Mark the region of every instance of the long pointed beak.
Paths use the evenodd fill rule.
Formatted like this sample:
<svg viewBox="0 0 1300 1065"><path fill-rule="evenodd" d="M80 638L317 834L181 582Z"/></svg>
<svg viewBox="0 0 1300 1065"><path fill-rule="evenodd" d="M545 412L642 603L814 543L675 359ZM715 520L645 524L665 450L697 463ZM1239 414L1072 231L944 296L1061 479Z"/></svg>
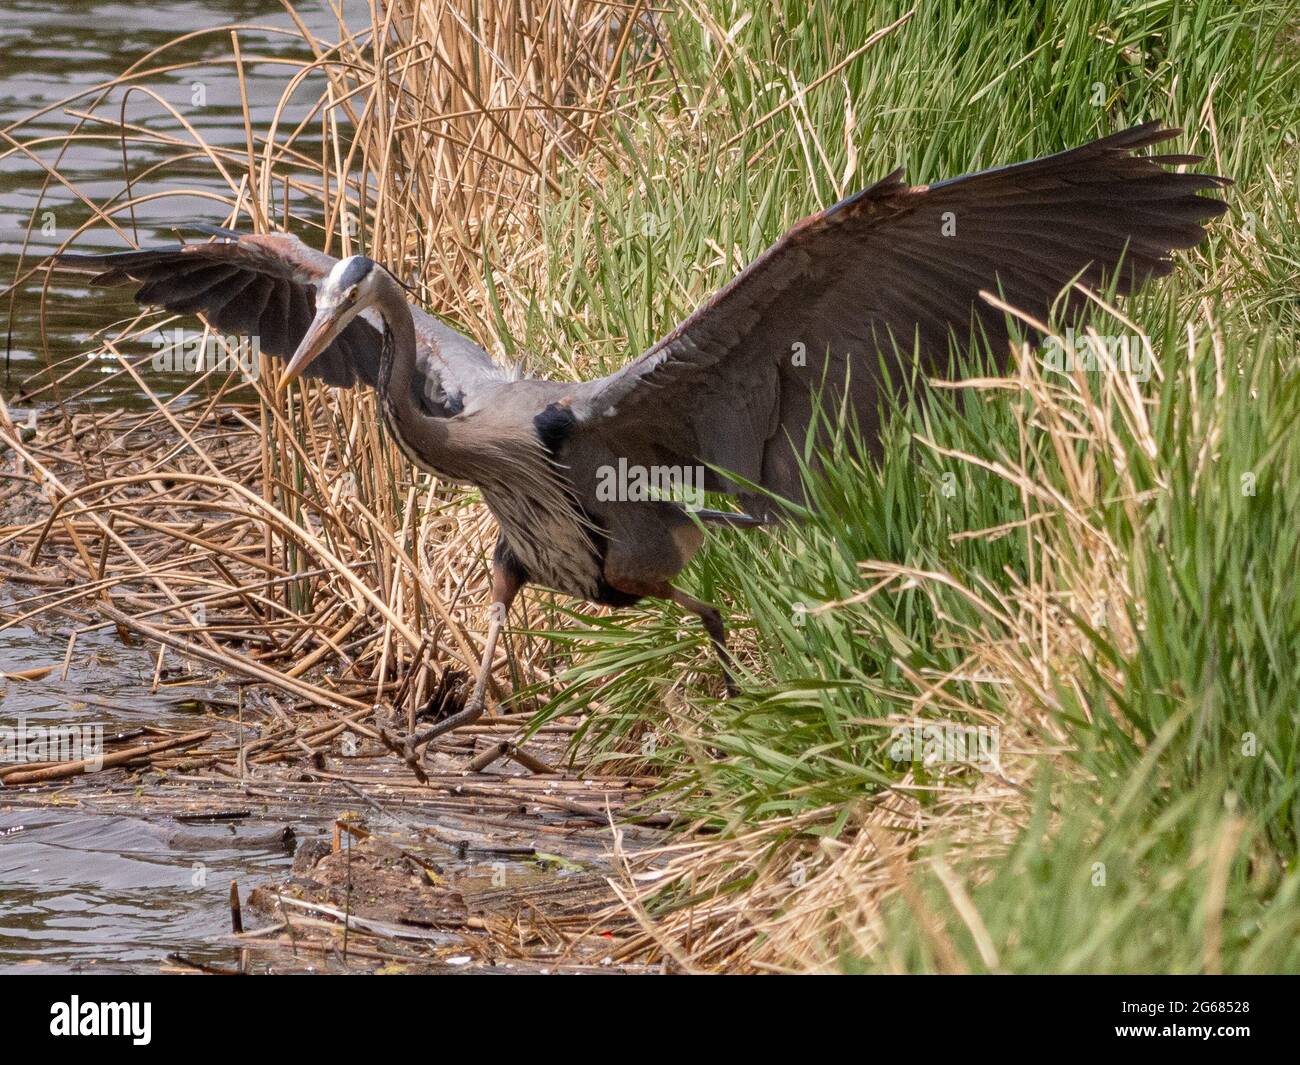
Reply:
<svg viewBox="0 0 1300 1065"><path fill-rule="evenodd" d="M284 371L278 383L278 389L283 390L294 380L299 377L312 361L318 357L333 341L338 334L342 315L339 308L322 308L318 312Z"/></svg>

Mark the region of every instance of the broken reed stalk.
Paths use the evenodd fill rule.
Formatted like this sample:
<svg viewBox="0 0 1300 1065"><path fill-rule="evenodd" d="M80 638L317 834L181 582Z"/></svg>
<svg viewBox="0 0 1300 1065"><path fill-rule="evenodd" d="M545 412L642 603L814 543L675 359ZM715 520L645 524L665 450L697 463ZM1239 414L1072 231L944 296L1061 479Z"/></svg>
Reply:
<svg viewBox="0 0 1300 1065"><path fill-rule="evenodd" d="M237 881L232 880L230 884L229 893L231 924L232 933L240 935L243 931L243 925L241 904Z"/></svg>

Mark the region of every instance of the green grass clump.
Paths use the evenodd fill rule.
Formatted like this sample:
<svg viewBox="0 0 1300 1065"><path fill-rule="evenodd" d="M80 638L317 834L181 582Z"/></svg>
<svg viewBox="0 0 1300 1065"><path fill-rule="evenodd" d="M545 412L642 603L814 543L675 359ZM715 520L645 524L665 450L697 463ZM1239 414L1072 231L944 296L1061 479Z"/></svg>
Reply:
<svg viewBox="0 0 1300 1065"><path fill-rule="evenodd" d="M950 851L984 925L976 936L926 862L948 847L941 832L915 851L917 889L885 909L872 949L828 914L823 956L781 959L785 964L1070 971L1297 969L1294 910L1300 818L1295 792L1300 671L1300 453L1293 432L1300 416L1296 103L1300 98L1295 4L1075 1L1050 5L924 4L909 22L805 96L801 91L907 6L834 0L780 3L747 20L742 5L713 0L667 14L661 28L668 60L651 90L629 91L611 131L622 154L597 186L578 182L546 206L546 282L519 348L567 353L555 369L611 369L661 335L792 223L902 164L917 183L1048 153L1154 117L1189 130L1177 149L1210 155L1202 169L1232 176L1231 212L1173 274L1122 307L1124 320L1097 311L1096 330L1146 336L1159 368L1147 381L1069 380L1029 373L1023 390L936 391L894 413L882 462L862 461L845 442L811 489L818 505L808 522L774 533L717 535L686 576L690 591L725 603L744 651L744 694L723 702L701 637L679 616L656 609L556 636L584 648L550 714L596 698L605 709L581 740L600 757L637 759L662 771L682 808L730 831L824 809L813 831L842 836L862 804L902 795L924 815L983 778L971 767L932 772L889 756L890 722L918 716L1000 726L1058 769L1029 784L1022 829L1009 848ZM939 950L916 908L925 907L951 942ZM970 827L949 812L954 840ZM692 648L700 674L682 679ZM969 676L973 664L1002 675Z"/></svg>
<svg viewBox="0 0 1300 1065"><path fill-rule="evenodd" d="M1054 805L1044 783L1032 817L1008 853L986 866L989 877L968 886L979 924L970 924L957 913L951 894L929 867L915 874L915 891L891 900L882 919L882 950L870 956L847 954L839 960L846 972L1195 973L1295 972L1300 964L1300 874L1261 837L1258 821L1244 811L1229 777L1216 776L1152 803L1159 788L1151 763L1126 804L1116 794L1074 785L1058 788Z"/></svg>

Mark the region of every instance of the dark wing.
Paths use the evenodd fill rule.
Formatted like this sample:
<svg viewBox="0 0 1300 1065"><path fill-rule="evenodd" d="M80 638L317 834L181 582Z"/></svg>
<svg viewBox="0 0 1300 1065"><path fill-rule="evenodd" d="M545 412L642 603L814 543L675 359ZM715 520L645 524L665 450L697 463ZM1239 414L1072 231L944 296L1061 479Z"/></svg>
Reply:
<svg viewBox="0 0 1300 1065"><path fill-rule="evenodd" d="M55 258L59 268L92 274L94 285L138 284L135 301L177 313L198 314L221 333L257 338L263 352L286 360L294 352L314 317L317 286L339 260L312 249L290 234L241 235L222 230L231 239L101 255L61 254ZM458 407L477 381L501 376L487 353L460 334L418 308L412 307L417 333L417 369L415 385L426 405ZM353 387L358 381L374 387L378 376L382 326L378 319L364 313L353 320L330 347L308 366L305 374L337 387Z"/></svg>
<svg viewBox="0 0 1300 1065"><path fill-rule="evenodd" d="M785 497L801 499L797 450L804 445L816 395L841 397L847 370L850 403L873 444L877 441L878 354L919 351L922 372L932 375L946 366L954 341L962 348L981 327L995 355L1007 352L1007 319L978 296L981 289L1002 295L1007 302L1045 322L1062 289L1074 279L1101 290L1111 278L1121 294L1171 270L1170 250L1193 247L1204 238L1203 222L1226 211L1226 204L1196 193L1230 184L1225 178L1169 172L1167 165L1200 161L1192 156L1139 157L1132 153L1181 132L1150 123L1053 156L915 188L904 183L900 171L796 226L652 349L608 377L576 387L571 403L575 431L603 449L641 463L701 463L726 469ZM1056 306L1078 311L1086 298L1072 290ZM747 510L771 511L760 499L745 498Z"/></svg>
<svg viewBox="0 0 1300 1065"><path fill-rule="evenodd" d="M55 258L61 268L94 274L92 283L103 286L136 283L135 299L141 305L161 307L176 313L201 315L212 327L226 334L257 339L263 352L286 360L292 354L314 317L316 285L337 262L288 235L271 234L100 255L62 254ZM359 380L372 386L376 385L381 336L375 327L358 316L326 351L308 367L307 373L332 385L349 388Z"/></svg>

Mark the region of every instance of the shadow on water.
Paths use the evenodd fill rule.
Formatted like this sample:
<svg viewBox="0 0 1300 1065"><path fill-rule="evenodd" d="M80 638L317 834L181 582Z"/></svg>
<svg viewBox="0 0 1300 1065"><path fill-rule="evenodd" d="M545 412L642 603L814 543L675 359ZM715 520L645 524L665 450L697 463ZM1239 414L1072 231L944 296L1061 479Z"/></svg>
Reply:
<svg viewBox="0 0 1300 1065"><path fill-rule="evenodd" d="M282 872L292 859L277 831L265 823L182 824L169 819L88 812L70 795L65 804L22 805L20 792L0 790L0 971L155 971L169 951L230 959L231 948L211 944L229 928L228 893L232 878L245 890ZM279 5L251 0L178 0L163 7L149 0L84 3L67 0L17 0L0 15L0 128L115 76L151 49L192 30L246 21L290 31L293 22ZM140 725L198 728L176 691L151 696L152 656L122 647L109 631L79 638L66 682L58 680L66 641L56 634L15 627L0 631L0 673L54 665L49 677L25 682L0 680L0 725L67 723L102 724L106 734ZM129 312L130 302L62 283L51 287L41 334L38 277L5 298L6 335L0 390L12 404L49 382L46 363L91 349L93 334ZM5 283L60 245L90 212L37 161L16 152L0 164L0 263ZM147 86L174 106L211 142L244 146L239 82L230 66L211 65L150 78ZM54 143L32 148L40 159L96 200L124 195L120 140L84 141L62 155ZM137 239L144 243L173 240L172 227L189 220L221 221L220 205L212 199L180 197L151 200L135 213ZM291 68L250 59L247 74L252 121L266 129ZM225 183L200 160L167 166L130 190L137 196L184 184L226 195ZM247 57L304 58L306 46L289 35L256 29L240 32L241 47ZM172 130L176 124L155 101L137 90L126 97L126 121ZM229 33L201 36L167 54L172 62L229 56ZM119 376L77 402L136 407L143 402L130 378ZM15 131L19 140L64 135L77 121L59 107ZM39 405L64 401L106 372L90 362L59 388L38 394ZM309 28L332 37L335 23L323 0L308 0L297 5ZM128 245L101 225L78 238L77 250L118 250ZM153 149L134 142L129 149L133 174L157 160ZM13 615L4 605L29 591L0 583L0 620ZM163 396L189 382L150 379ZM101 114L118 116L121 89Z"/></svg>

